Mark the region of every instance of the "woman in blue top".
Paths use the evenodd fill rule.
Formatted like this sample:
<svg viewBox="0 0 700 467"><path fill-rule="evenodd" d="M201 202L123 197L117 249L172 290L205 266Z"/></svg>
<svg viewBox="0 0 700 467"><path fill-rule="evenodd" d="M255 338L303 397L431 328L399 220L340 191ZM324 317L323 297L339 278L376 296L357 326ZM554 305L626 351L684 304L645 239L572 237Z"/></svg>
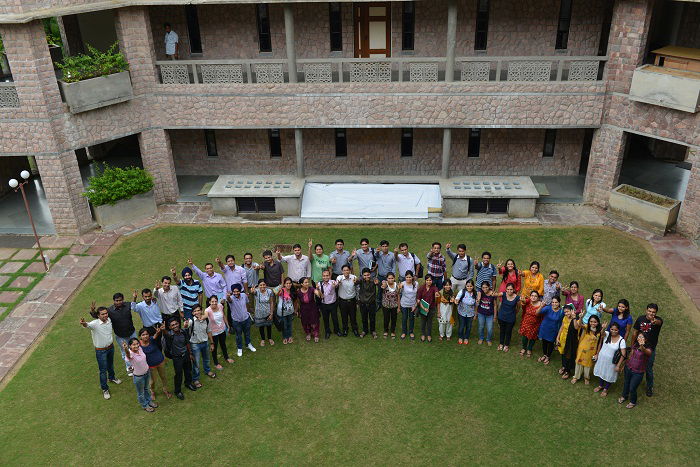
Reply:
<svg viewBox="0 0 700 467"><path fill-rule="evenodd" d="M500 306L497 312L497 318L500 330L498 351L508 352L513 328L516 321L517 312L517 308L520 298L516 293L514 283L507 283L505 290L500 297Z"/></svg>
<svg viewBox="0 0 700 467"><path fill-rule="evenodd" d="M543 319L540 326L538 337L542 340L542 344L544 355L538 359L538 362L542 362L546 365L549 364L555 341L563 320L564 313L561 307L560 296L553 296L551 304L541 308L537 313L543 315Z"/></svg>
<svg viewBox="0 0 700 467"><path fill-rule="evenodd" d="M600 289L595 289L592 294L590 299L586 300L585 305L585 313L583 317L583 324L587 324L590 317L594 315L600 318L601 310L605 308L606 306L605 302L603 302L603 291Z"/></svg>
<svg viewBox="0 0 700 467"><path fill-rule="evenodd" d="M161 323L157 328L156 332L152 338L147 328L142 328L139 332L139 343L143 352L146 356L146 361L149 367L150 373L150 385L151 399L155 402L155 394L154 390L156 374L161 382L164 393L169 400L173 395L167 390L165 372L165 358L163 354L156 344L155 339L159 338L165 326Z"/></svg>
<svg viewBox="0 0 700 467"><path fill-rule="evenodd" d="M602 311L612 314L612 318L610 323L607 328L607 331L610 331L610 327L613 323L617 323L619 327L619 335L624 339L629 333L634 322L634 320L630 313L630 306L628 300L624 299L620 299L618 302L617 307L613 308L602 308Z"/></svg>
<svg viewBox="0 0 700 467"><path fill-rule="evenodd" d="M453 303L457 304L457 309L459 322L458 335L458 344L468 345L473 319L475 315L475 307L477 296L473 280L469 279L465 284L465 288L461 290L455 298Z"/></svg>

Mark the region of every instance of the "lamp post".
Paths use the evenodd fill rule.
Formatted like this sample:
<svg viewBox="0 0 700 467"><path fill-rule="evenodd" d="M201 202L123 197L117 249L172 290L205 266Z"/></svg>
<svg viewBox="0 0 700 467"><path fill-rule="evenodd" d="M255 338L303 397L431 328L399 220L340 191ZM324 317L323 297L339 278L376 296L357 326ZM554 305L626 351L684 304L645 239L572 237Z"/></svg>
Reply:
<svg viewBox="0 0 700 467"><path fill-rule="evenodd" d="M42 261L46 271L49 270L43 251L40 244L39 237L36 231L33 219L29 206L24 187L28 182L30 175L29 171L23 170L20 174L21 178L25 180L20 183L17 179L12 179L9 181L9 185L16 193L19 189L21 192L27 213L31 224L34 235L40 254Z"/></svg>

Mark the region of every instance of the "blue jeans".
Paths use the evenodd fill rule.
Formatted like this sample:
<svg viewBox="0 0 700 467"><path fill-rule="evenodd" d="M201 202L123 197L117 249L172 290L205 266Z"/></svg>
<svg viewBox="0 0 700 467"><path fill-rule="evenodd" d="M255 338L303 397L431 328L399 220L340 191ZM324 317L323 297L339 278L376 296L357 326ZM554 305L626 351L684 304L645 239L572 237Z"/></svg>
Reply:
<svg viewBox="0 0 700 467"><path fill-rule="evenodd" d="M402 334L409 334L413 333L414 329L415 317L414 313L411 307L401 307L402 317Z"/></svg>
<svg viewBox="0 0 700 467"><path fill-rule="evenodd" d="M648 359L646 367L646 386L647 390L652 390L654 383L653 366L655 358L655 349L654 349Z"/></svg>
<svg viewBox="0 0 700 467"><path fill-rule="evenodd" d="M442 276L433 278L433 283L437 288L438 290L442 290L444 283L445 280L444 275Z"/></svg>
<svg viewBox="0 0 700 467"><path fill-rule="evenodd" d="M383 290L381 287L381 283L386 280L386 276L380 275L378 273L377 278L379 282L379 283L377 287L376 304L377 311L381 308L382 304L382 294Z"/></svg>
<svg viewBox="0 0 700 467"><path fill-rule="evenodd" d="M473 317L469 317L458 315L459 319L458 338L463 340L466 339L468 340L470 336L473 319Z"/></svg>
<svg viewBox="0 0 700 467"><path fill-rule="evenodd" d="M114 366L114 346L110 346L109 348L102 350L95 349L96 357L98 364L100 385L103 391L109 389L106 381L115 379Z"/></svg>
<svg viewBox="0 0 700 467"><path fill-rule="evenodd" d="M198 344L191 344L191 349L195 360L192 369L192 377L193 381L199 381L200 373L199 367L200 359L202 360L204 372L207 374L211 372L210 364L209 345L208 340Z"/></svg>
<svg viewBox="0 0 700 467"><path fill-rule="evenodd" d="M142 408L146 408L151 401L151 396L149 388L150 372L148 372L143 375L139 376L135 375L133 377L134 384L136 388L137 400Z"/></svg>
<svg viewBox="0 0 700 467"><path fill-rule="evenodd" d="M244 321L236 321L234 319L231 323L234 330L236 334L236 344L238 349L243 349L243 334L245 337L245 345L249 345L251 343L250 338L250 334L251 320L252 319L248 318Z"/></svg>
<svg viewBox="0 0 700 467"><path fill-rule="evenodd" d="M292 337L292 330L293 314L285 316L279 318L282 324L282 333L283 339L288 339Z"/></svg>
<svg viewBox="0 0 700 467"><path fill-rule="evenodd" d="M485 315L478 313L478 325L479 339L488 341L486 342L491 342L493 334L493 315ZM486 328L486 337L484 334L484 325Z"/></svg>
<svg viewBox="0 0 700 467"><path fill-rule="evenodd" d="M122 346L123 343L126 343L128 346L128 341L132 338L136 338L136 331L134 331L130 337L124 338L115 335L116 343L116 344L119 348L121 352L122 359L124 360L125 366L128 372L129 366L129 365L126 361L126 355L124 350Z"/></svg>
<svg viewBox="0 0 700 467"><path fill-rule="evenodd" d="M637 389L641 382L644 376L644 373L638 373L631 371L628 367L624 367L624 385L622 395L622 397L626 399L629 397L630 403L637 405Z"/></svg>

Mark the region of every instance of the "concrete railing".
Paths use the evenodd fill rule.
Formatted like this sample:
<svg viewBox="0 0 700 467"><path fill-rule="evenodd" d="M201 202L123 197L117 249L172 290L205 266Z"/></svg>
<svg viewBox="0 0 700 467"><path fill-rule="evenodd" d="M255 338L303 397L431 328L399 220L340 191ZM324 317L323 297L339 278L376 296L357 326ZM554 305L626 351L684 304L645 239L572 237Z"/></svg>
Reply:
<svg viewBox="0 0 700 467"><path fill-rule="evenodd" d="M532 56L528 57L457 57L452 80L445 80L446 58L440 57L345 58L297 59L297 82L315 83L372 82L440 82L448 81L477 82L500 81L523 82L597 81L603 79L603 69L608 57L590 56ZM157 61L161 82L165 84L268 83L282 83L289 82L287 59L251 59L247 60L195 60Z"/></svg>
<svg viewBox="0 0 700 467"><path fill-rule="evenodd" d="M0 82L0 108L16 108L20 107L20 103L14 82Z"/></svg>

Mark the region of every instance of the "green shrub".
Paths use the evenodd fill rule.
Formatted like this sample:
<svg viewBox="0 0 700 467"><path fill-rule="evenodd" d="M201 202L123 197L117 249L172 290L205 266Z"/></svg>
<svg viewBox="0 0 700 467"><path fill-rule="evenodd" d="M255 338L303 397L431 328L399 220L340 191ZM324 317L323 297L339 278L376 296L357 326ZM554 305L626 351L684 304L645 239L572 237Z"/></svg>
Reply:
<svg viewBox="0 0 700 467"><path fill-rule="evenodd" d="M152 176L144 169L136 167L130 167L122 168L112 167L105 164L104 168L95 176L88 178L89 185L83 195L95 206L99 206L107 204L113 205L120 200L130 199L132 196L151 191L154 185Z"/></svg>
<svg viewBox="0 0 700 467"><path fill-rule="evenodd" d="M96 77L103 76L128 70L128 64L122 53L118 51L118 43L115 43L104 53L87 44L89 53L64 58L62 63L57 63L57 66L62 70L63 74L62 80L67 83L80 81Z"/></svg>

